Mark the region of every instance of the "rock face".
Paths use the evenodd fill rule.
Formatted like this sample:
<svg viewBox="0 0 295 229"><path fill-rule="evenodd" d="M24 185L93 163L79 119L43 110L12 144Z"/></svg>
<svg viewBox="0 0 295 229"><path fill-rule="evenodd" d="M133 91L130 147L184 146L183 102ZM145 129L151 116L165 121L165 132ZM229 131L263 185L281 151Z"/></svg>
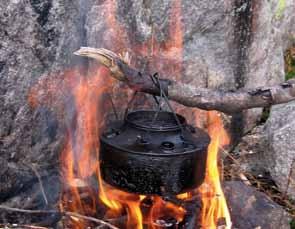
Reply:
<svg viewBox="0 0 295 229"><path fill-rule="evenodd" d="M257 191L252 187L248 186L241 182L234 181L224 183L224 190L230 211L233 224L233 228L242 229L256 228L281 229L290 229L290 219L288 215L283 208L271 200L263 193Z"/></svg>
<svg viewBox="0 0 295 229"><path fill-rule="evenodd" d="M268 119L265 124L255 128L252 132L243 137L241 141L234 151L239 157L241 169L257 175L266 172L270 174L272 179L273 179L282 193L287 192L290 197L295 198L295 144L294 140L295 128L295 122L294 118L295 112L295 102L290 102L290 103L273 106Z"/></svg>
<svg viewBox="0 0 295 229"><path fill-rule="evenodd" d="M267 145L269 146L268 150L264 151L264 160L266 168L270 171L271 175L282 191L286 190L289 181L289 186L287 191L290 196L295 199L295 143L294 139L295 133L295 122L294 118L295 112L295 102L291 102L287 104L274 106L271 110L270 116L265 126L265 132L267 141Z"/></svg>
<svg viewBox="0 0 295 229"><path fill-rule="evenodd" d="M23 173L22 164L36 163L41 171L54 169L64 142L64 134L62 126L58 121L53 109L46 107L39 107L33 110L28 104L28 92L37 81L51 78L53 72L71 69L74 65L81 64L88 68L87 63L80 63L86 60L72 56L73 51L82 46L106 47L116 51L128 51L133 55L135 64L152 73L157 71L167 76L202 87L208 86L230 90L274 83L283 80L283 52L294 31L294 0L274 1L251 1L247 0L229 1L180 1L163 0L159 1L112 0L106 1L84 0L28 0L0 1L0 149L1 165L0 188L1 196L9 197L12 190L22 187L31 174ZM232 119L232 130L237 135L253 125L260 113L258 110L249 112L246 116L237 113ZM205 115L200 111L178 107L179 111L187 114L193 122L196 113L201 127L206 121ZM118 89L121 85L115 85L114 98L128 97Z"/></svg>
<svg viewBox="0 0 295 229"><path fill-rule="evenodd" d="M295 3L293 0L273 1L264 0L260 1L248 1L252 3L252 11L253 9L251 29L249 33L250 38L244 42L248 49L244 50L243 45L239 51L242 53L241 56L245 56L246 64L240 71L245 73L241 79L244 81L244 86L249 88L257 86L270 85L276 84L284 80L285 76L284 67L284 51L292 40L285 38L288 37L294 39L295 29L293 13L295 9ZM244 120L245 130L250 129L261 114L261 109L253 109L245 112Z"/></svg>
<svg viewBox="0 0 295 229"><path fill-rule="evenodd" d="M0 187L1 199L7 198L24 187L29 180L33 177L25 163L36 163L40 172L56 168L56 164L64 138L54 113L48 108L40 107L33 111L28 104L28 94L30 89L38 80L48 77L50 72L61 70L73 65L78 60L73 57L72 52L84 43L83 32L82 5L77 1L59 1L51 0L45 1L33 0L27 1L16 0L12 1L1 1L0 6L0 102L0 164L1 170L0 175Z"/></svg>
<svg viewBox="0 0 295 229"><path fill-rule="evenodd" d="M264 125L260 125L256 127L249 133L242 138L239 143L235 148L233 152L237 156L239 163L235 165L236 169L248 172L257 176L266 172L267 172L267 163L265 163L265 152L268 147L268 143L265 131Z"/></svg>

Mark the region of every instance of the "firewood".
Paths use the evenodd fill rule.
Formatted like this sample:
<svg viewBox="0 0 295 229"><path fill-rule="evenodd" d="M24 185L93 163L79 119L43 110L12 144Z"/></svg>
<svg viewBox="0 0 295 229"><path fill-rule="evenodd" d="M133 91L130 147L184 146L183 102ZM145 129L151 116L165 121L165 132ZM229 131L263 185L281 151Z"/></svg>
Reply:
<svg viewBox="0 0 295 229"><path fill-rule="evenodd" d="M77 55L92 58L107 67L110 71L112 76L118 80L125 82L131 89L155 95L159 95L160 93L159 85L161 85L161 89L165 92L169 99L189 107L196 107L205 110L215 110L230 114L247 109L261 107L266 107L277 104L286 103L295 99L295 80L292 79L278 85L267 87L268 86L249 89L243 89L232 92L233 91L224 91L216 89L204 88L199 88L195 86L162 78L158 79L158 86L151 80L151 76L147 73L143 73L129 65L129 59L122 57L107 49L99 49L87 47L82 47L73 54Z"/></svg>
<svg viewBox="0 0 295 229"><path fill-rule="evenodd" d="M34 210L24 209L9 207L4 205L0 205L0 209L2 210L15 212L31 214L60 214L64 216L71 217L75 217L81 219L86 220L104 225L112 229L119 229L119 228L107 222L93 217L81 215L81 214L74 212L66 211L48 210Z"/></svg>

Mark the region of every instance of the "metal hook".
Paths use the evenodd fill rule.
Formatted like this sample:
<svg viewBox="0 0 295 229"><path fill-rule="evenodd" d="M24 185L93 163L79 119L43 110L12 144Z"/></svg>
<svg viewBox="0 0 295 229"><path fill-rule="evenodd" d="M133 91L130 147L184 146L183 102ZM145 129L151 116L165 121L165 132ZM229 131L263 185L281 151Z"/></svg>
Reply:
<svg viewBox="0 0 295 229"><path fill-rule="evenodd" d="M167 96L163 90L162 87L161 83L158 77L158 73L153 74L155 75L151 75L152 80L154 84L160 91L161 98L162 97L163 97L165 101L168 106L169 110L172 112L175 119L180 129L182 134L181 135L184 141L184 130L174 110L171 105Z"/></svg>

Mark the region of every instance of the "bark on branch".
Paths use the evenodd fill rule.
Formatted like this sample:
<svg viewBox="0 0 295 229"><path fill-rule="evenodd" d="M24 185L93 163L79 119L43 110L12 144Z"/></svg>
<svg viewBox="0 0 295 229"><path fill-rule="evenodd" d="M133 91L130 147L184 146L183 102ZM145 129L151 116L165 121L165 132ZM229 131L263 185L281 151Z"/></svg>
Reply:
<svg viewBox="0 0 295 229"><path fill-rule="evenodd" d="M278 85L270 87L264 87L240 90L233 92L224 91L207 88L199 88L192 85L185 84L178 82L165 79L159 79L162 88L168 96L168 98L179 103L189 107L195 107L206 110L217 110L229 114L247 109L258 107L267 107L271 105L284 103L295 100L295 80L290 80ZM130 66L128 55L118 55L109 50L86 47L82 47L73 54L88 57L95 59L109 69L113 77L128 84L129 87L135 90L155 95L159 95L160 91L158 87L153 83L149 74L143 73L136 69Z"/></svg>

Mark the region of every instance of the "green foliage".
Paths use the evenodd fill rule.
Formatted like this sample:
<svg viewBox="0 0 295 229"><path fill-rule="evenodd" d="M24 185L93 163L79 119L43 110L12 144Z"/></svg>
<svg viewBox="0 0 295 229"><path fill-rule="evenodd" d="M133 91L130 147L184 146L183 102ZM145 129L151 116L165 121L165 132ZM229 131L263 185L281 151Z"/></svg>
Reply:
<svg viewBox="0 0 295 229"><path fill-rule="evenodd" d="M287 52L285 54L285 64L286 80L288 80L292 78L295 78L295 46L294 46L287 50Z"/></svg>
<svg viewBox="0 0 295 229"><path fill-rule="evenodd" d="M290 223L290 227L291 229L295 229L295 219L292 219Z"/></svg>
<svg viewBox="0 0 295 229"><path fill-rule="evenodd" d="M281 18L286 7L286 0L279 0L278 3L277 9L275 13L275 15L276 19L280 19Z"/></svg>
<svg viewBox="0 0 295 229"><path fill-rule="evenodd" d="M268 107L266 108L264 108L261 116L260 122L261 124L266 122L269 117L270 113L270 108Z"/></svg>
<svg viewBox="0 0 295 229"><path fill-rule="evenodd" d="M295 70L291 71L290 71L286 73L286 80L288 80L294 78L295 78Z"/></svg>

